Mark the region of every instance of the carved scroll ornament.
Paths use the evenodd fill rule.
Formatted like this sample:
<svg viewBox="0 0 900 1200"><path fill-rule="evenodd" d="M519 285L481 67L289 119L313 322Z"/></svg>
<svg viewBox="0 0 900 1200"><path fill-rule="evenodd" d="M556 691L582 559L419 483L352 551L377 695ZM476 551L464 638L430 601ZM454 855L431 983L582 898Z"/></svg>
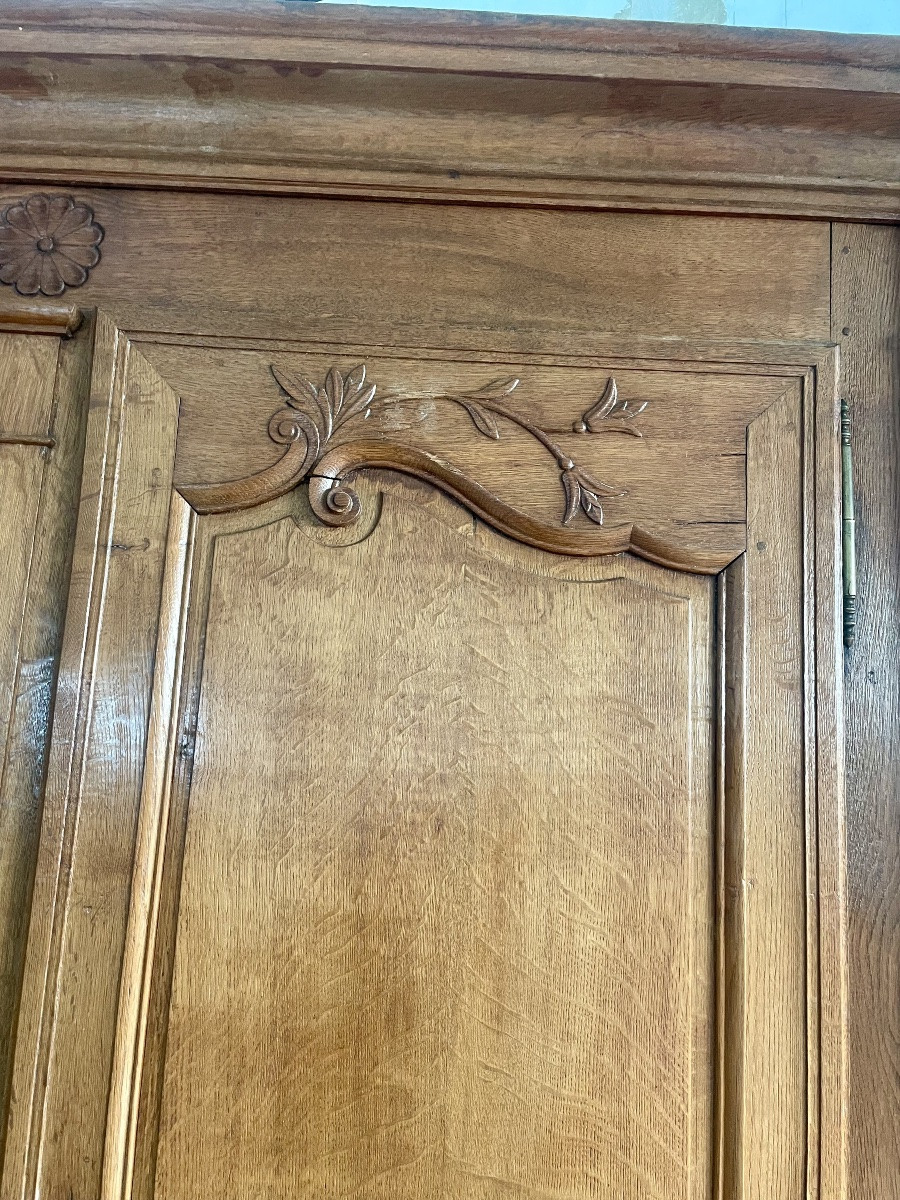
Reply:
<svg viewBox="0 0 900 1200"><path fill-rule="evenodd" d="M377 386L368 380L365 365L361 364L344 374L335 366L328 371L321 387L301 375L270 366L271 373L286 397L286 405L273 415L267 429L272 440L288 448L278 463L256 475L233 482L181 488L183 496L200 513L224 512L251 507L283 494L308 477L311 506L321 521L332 526L348 526L360 516L360 501L347 476L364 466L398 469L433 482L508 533L545 548L574 553L597 553L583 548L577 535L548 535L548 526L514 509L437 454L376 437L335 442L339 432L367 421L376 409L424 397L377 392ZM625 489L590 474L574 460L549 431L515 411L506 400L521 385L518 378L495 379L476 390L426 397L456 405L466 411L479 435L499 441L503 421L518 427L542 445L555 461L562 489L560 529L568 527L580 511L593 525L604 525L603 498L626 496ZM600 398L571 427L572 434L624 433L639 438L643 435L635 422L647 403L633 407L619 398L616 382L611 376Z"/></svg>

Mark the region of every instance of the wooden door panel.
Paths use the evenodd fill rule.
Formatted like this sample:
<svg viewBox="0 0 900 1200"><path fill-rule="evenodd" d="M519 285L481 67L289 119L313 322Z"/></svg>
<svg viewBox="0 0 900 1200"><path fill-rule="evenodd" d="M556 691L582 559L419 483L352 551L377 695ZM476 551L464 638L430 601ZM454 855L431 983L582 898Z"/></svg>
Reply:
<svg viewBox="0 0 900 1200"><path fill-rule="evenodd" d="M511 1187L525 1195L705 1196L709 1193L711 1056L715 1015L711 849L714 790L709 580L661 576L654 587L579 570L577 583L518 568L480 551L448 501L441 514L388 490L377 527L359 543L335 549L300 533L291 519L215 540L206 638L176 933L155 1195L181 1197L240 1194L489 1197Z"/></svg>
<svg viewBox="0 0 900 1200"><path fill-rule="evenodd" d="M834 351L818 344L707 344L559 336L562 349L517 345L515 336L402 356L359 346L249 346L211 339L130 338L100 318L82 508L33 934L7 1169L22 1197L65 1179L74 1196L186 1200L202 1195L481 1198L710 1196L776 1200L843 1196L843 904L835 698L838 623ZM650 437L591 438L574 425L624 417L605 394L610 377L651 388L655 466L640 474ZM415 421L365 417L365 438L325 428L376 379L428 402ZM571 484L612 465L623 484L598 521ZM211 423L197 417L209 388L229 397ZM693 415L705 460L686 459L685 423ZM224 425L241 430L262 456L250 466ZM625 546L692 572L607 553ZM570 446L595 446L589 466L569 464ZM522 390L483 393L484 384L516 377Z"/></svg>

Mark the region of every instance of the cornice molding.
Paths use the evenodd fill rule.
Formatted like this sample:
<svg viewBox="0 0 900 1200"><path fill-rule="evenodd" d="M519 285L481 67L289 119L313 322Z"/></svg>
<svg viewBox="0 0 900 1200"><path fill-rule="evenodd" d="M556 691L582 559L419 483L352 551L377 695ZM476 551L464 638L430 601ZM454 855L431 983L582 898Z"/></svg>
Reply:
<svg viewBox="0 0 900 1200"><path fill-rule="evenodd" d="M513 17L240 0L148 2L135 9L121 0L66 0L34 6L0 0L0 180L64 184L108 184L515 203L900 220L900 38L748 31L624 22Z"/></svg>
<svg viewBox="0 0 900 1200"><path fill-rule="evenodd" d="M571 52L617 56L627 63L639 56L645 74L672 79L693 77L683 64L695 58L706 61L712 73L756 62L766 70L816 69L825 86L850 87L847 71L878 71L879 89L896 90L900 84L897 38L874 35L851 35L783 30L740 29L713 26L464 12L437 9L383 8L347 5L306 6L271 0L147 0L138 7L129 0L57 0L39 5L0 0L0 32L21 35L21 45L34 48L33 34L40 33L45 50L59 39L82 35L94 38L94 52L113 55L131 52L130 35L143 38L141 45L204 58L215 50L210 39L227 38L233 48L241 44L245 58L261 58L274 37L279 54L306 56L305 46L314 41L409 47L425 66L431 47L539 53ZM361 64L370 64L372 48L356 54ZM514 71L523 64L507 64Z"/></svg>

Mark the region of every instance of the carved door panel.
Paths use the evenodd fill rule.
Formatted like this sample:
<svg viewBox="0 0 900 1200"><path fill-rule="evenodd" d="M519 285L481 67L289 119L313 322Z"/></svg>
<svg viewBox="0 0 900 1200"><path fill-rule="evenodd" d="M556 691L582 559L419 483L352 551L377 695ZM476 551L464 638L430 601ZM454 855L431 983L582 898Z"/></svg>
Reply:
<svg viewBox="0 0 900 1200"><path fill-rule="evenodd" d="M7 1155L9 1195L195 1200L241 1196L440 1200L738 1197L757 1200L843 1195L843 1087L841 801L835 708L838 632L835 353L818 343L710 344L561 335L553 346L455 333L455 344L400 352L367 346L127 336L99 317L84 480Z"/></svg>

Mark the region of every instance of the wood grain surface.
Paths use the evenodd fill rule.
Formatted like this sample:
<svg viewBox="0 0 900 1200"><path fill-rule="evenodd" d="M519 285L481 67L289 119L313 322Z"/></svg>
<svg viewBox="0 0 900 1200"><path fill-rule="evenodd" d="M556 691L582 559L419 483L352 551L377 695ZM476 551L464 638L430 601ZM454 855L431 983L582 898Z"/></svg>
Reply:
<svg viewBox="0 0 900 1200"><path fill-rule="evenodd" d="M773 340L830 338L828 227L793 221L571 213L432 205L235 196L80 187L77 192L104 228L103 256L85 285L71 293L81 305L101 307L125 330L271 340L277 338L388 346L453 345L471 329L522 336L566 332ZM23 196L22 186L0 183L0 208ZM577 353L577 348L556 344L552 349Z"/></svg>
<svg viewBox="0 0 900 1200"><path fill-rule="evenodd" d="M33 300L17 298L13 292L9 295L4 294L3 301L0 305L0 331L12 333L44 333L68 336L75 332L83 322L83 313L74 305L41 303L36 306Z"/></svg>
<svg viewBox="0 0 900 1200"><path fill-rule="evenodd" d="M564 360L558 355L505 358L497 352L465 359L428 350L415 357L390 356L377 347L321 349L294 345L266 353L235 349L222 341L215 347L139 343L182 398L175 483L197 511L223 511L276 496L310 474L313 506L325 522L356 519L328 510L336 480L349 498L360 468L394 466L440 485L506 534L558 552L588 555L628 549L665 564L715 573L746 546L746 426L784 393L785 379L764 364L642 359L637 345L628 347L637 358ZM357 413L343 396L350 379L360 380L355 398L366 402ZM642 352L691 354L689 349L660 342ZM590 348L587 340L564 334L556 342ZM342 406L333 419L327 388ZM608 416L589 414L612 403ZM735 346L735 358L754 350ZM587 413L593 428L580 432ZM586 480L574 493L570 480ZM494 346L511 339L499 334Z"/></svg>
<svg viewBox="0 0 900 1200"><path fill-rule="evenodd" d="M258 1192L403 1197L591 1195L702 1197L710 1188L709 1034L713 1004L709 852L713 799L709 584L661 576L656 589L619 580L566 583L497 561L449 526L459 515L387 498L378 528L357 545L329 551L287 521L216 544L181 891L155 1195L185 1198Z"/></svg>
<svg viewBox="0 0 900 1200"><path fill-rule="evenodd" d="M0 6L0 150L7 178L258 191L322 192L526 204L767 213L890 220L900 215L897 54L892 39L530 18L286 4L257 0L209 5L154 1L131 13L126 4L42 4L39 19L28 6L6 0Z"/></svg>
<svg viewBox="0 0 900 1200"><path fill-rule="evenodd" d="M10 444L28 444L28 438L48 438L53 412L53 398L59 342L55 337L33 337L23 333L10 332L2 335L3 356L0 360L0 393L3 399L2 413L0 413L0 436Z"/></svg>
<svg viewBox="0 0 900 1200"><path fill-rule="evenodd" d="M162 557L170 501L163 471L171 462L178 400L102 316L97 324L81 496L57 692L20 1012L5 1162L5 1187L32 1189L43 1179L69 1178L74 1195L96 1189L101 1159L85 1149L103 1145L121 957L131 879L136 813L143 757L158 619L158 595L137 620L141 603L157 586L151 564ZM118 594L126 600L127 612L113 637L103 616ZM127 357L130 369L127 378L119 373ZM169 420L153 420L160 407ZM98 1069L108 1083L96 1087Z"/></svg>
<svg viewBox="0 0 900 1200"><path fill-rule="evenodd" d="M0 531L0 549L6 574L0 597L0 891L0 1087L4 1115L21 981L21 970L36 849L43 745L47 737L46 708L35 732L38 745L27 746L17 725L18 710L30 690L28 676L44 691L50 686L48 663L31 663L22 643L34 640L34 608L54 601L52 596L35 596L29 587L41 504L41 486L46 468L46 449L27 440L39 433L46 436L51 422L59 340L55 338L28 338L23 335L0 334L0 413L5 427L0 452L0 488L4 517ZM31 759L20 771L15 758L21 756Z"/></svg>
<svg viewBox="0 0 900 1200"><path fill-rule="evenodd" d="M90 205L104 229L103 256L71 306L0 295L0 545L9 578L0 592L0 1064L5 1143L2 1200L180 1200L237 1192L287 1197L542 1199L900 1200L897 752L900 246L896 229L826 221L900 221L897 40L221 0L58 0L39 6L0 0L0 210L36 191L55 190ZM363 363L378 387L416 393L367 443L376 468L440 459L541 526L560 521L571 492L523 425L442 407L442 395L515 375L514 411L566 447L589 447L589 473L624 480L628 498L603 493L604 536L636 518L688 547L693 570L732 564L716 582L626 558L580 560L511 541L420 480L363 467L350 483L362 502L357 523L326 529L330 483L357 464L349 452L306 486L243 512L198 516L179 492L272 471L282 450L267 424L284 397L270 367L324 380ZM839 674L834 343L855 415L860 601L858 645ZM647 400L640 440L575 434L613 376L623 399ZM45 791L42 775L66 592L65 635ZM846 682L849 771L845 830L840 700ZM565 537L596 528L579 495ZM83 400L98 308L89 414ZM78 514L71 590L67 556Z"/></svg>
<svg viewBox="0 0 900 1200"><path fill-rule="evenodd" d="M889 69L896 67L891 38L850 36L817 31L729 28L655 22L591 21L566 18L436 10L401 9L387 14L366 6L329 7L311 12L289 8L270 0L218 0L214 6L203 0L149 0L138 9L127 0L100 0L89 6L82 0L48 0L39 13L19 0L3 0L0 25L20 33L51 29L63 33L121 34L125 32L182 36L184 49L201 55L206 47L202 35L230 35L236 45L244 46L271 34L300 41L312 31L364 43L405 43L414 46L469 47L472 40L506 49L595 50L623 56L635 51L648 60L644 69L668 79L692 78L693 58L699 57L710 65L722 60L736 72L752 63L786 70L798 66ZM832 86L849 86L835 71Z"/></svg>
<svg viewBox="0 0 900 1200"><path fill-rule="evenodd" d="M751 426L747 448L755 463L768 462L768 472L748 470L748 547L743 618L746 625L738 637L745 654L745 675L740 685L750 699L743 736L744 769L740 785L741 806L731 819L742 822L742 874L727 883L740 891L743 910L743 989L734 1002L744 1004L743 1051L746 1071L741 1120L742 1154L740 1171L731 1184L737 1196L767 1195L773 1200L793 1200L804 1188L807 1165L805 1129L809 1094L806 1057L798 1031L805 1031L807 950L805 879L807 869L805 804L795 802L804 793L807 748L795 734L803 725L803 695L789 685L803 674L803 532L797 523L772 517L802 508L803 477L799 465L803 420L799 394L774 405Z"/></svg>
<svg viewBox="0 0 900 1200"><path fill-rule="evenodd" d="M0 1115L0 1150L2 1154L32 889L41 821L43 783L74 531L73 514L78 493L90 351L90 331L86 328L81 336L66 344L50 331L48 337L0 332L0 500L3 516L0 526L0 555L4 573L0 596Z"/></svg>
<svg viewBox="0 0 900 1200"><path fill-rule="evenodd" d="M835 768L818 781L813 763L835 761L826 684L812 690L816 623L834 634L838 592L823 573L811 591L811 501L823 534L835 529L832 350L781 344L783 397L749 424L750 520L756 543L732 581L732 626L713 623L715 583L622 559L571 560L508 542L425 485L388 476L362 484L367 514L358 527L322 527L300 490L251 511L195 519L173 488L178 395L119 330L99 319L84 485L20 1023L4 1186L28 1197L56 1186L119 1200L266 1188L273 1194L498 1196L564 1189L576 1196L706 1196L714 1186L749 1200L789 1200L839 1150L816 1195L842 1200L843 1088L841 955L818 949L841 938L840 861L817 853L816 829L827 828ZM731 774L715 785L719 721L732 733ZM734 688L714 704L714 662L729 663ZM726 922L721 897L733 895L741 918ZM823 486L810 486L815 442Z"/></svg>
<svg viewBox="0 0 900 1200"><path fill-rule="evenodd" d="M897 230L838 225L834 229L834 334L842 351L842 393L852 403L861 616L856 646L846 658L849 858L850 1104L850 1200L896 1200L900 1195L900 768L900 699L897 682L900 671L900 564L898 474L900 459L900 342L900 237Z"/></svg>

